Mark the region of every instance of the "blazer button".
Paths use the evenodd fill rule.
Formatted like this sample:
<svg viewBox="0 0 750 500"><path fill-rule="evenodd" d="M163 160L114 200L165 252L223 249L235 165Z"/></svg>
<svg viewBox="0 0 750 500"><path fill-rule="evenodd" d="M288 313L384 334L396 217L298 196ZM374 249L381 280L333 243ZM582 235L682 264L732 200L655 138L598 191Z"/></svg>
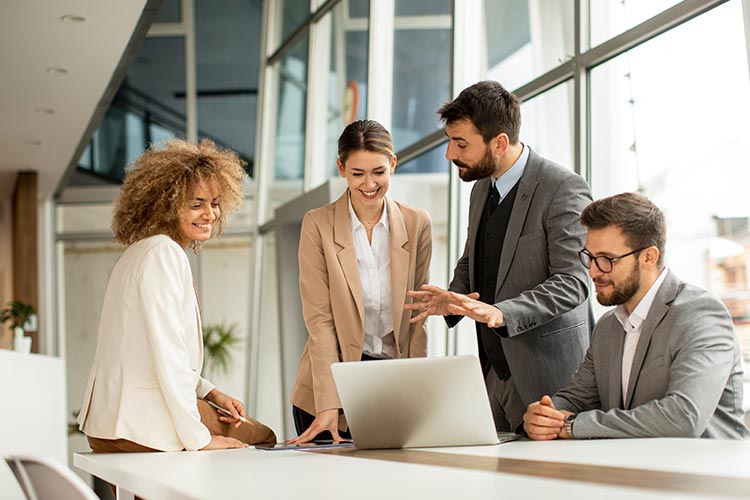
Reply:
<svg viewBox="0 0 750 500"><path fill-rule="evenodd" d="M522 330L522 328L519 324L517 327L517 332L521 332Z"/></svg>

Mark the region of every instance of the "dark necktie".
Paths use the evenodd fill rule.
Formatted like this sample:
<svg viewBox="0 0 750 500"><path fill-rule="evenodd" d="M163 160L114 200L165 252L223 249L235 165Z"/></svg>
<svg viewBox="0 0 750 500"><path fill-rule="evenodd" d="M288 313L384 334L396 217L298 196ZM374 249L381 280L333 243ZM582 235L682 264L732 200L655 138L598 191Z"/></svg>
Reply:
<svg viewBox="0 0 750 500"><path fill-rule="evenodd" d="M490 186L490 191L488 199L488 203L490 208L490 216L493 214L498 205L500 201L500 196L498 190L493 182Z"/></svg>

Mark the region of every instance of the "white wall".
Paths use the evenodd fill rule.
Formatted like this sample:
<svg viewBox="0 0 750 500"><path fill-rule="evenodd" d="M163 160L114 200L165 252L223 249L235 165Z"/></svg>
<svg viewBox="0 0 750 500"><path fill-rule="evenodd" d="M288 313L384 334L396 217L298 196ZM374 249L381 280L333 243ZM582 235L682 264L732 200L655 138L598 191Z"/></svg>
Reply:
<svg viewBox="0 0 750 500"><path fill-rule="evenodd" d="M67 448L65 419L66 409L64 394L64 363L62 359L33 354L23 355L8 350L0 349L0 393L7 404L0 413L0 457L9 454L30 454L52 459L64 465L67 459ZM24 496L6 463L0 462L0 496L4 500L22 500Z"/></svg>

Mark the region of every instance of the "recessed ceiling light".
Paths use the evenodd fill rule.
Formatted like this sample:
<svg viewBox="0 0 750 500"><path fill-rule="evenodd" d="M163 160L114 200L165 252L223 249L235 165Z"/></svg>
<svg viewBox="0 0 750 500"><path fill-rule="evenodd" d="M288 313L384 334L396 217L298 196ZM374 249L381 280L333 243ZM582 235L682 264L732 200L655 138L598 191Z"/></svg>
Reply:
<svg viewBox="0 0 750 500"><path fill-rule="evenodd" d="M83 22L87 19L86 18L82 16L73 14L68 14L61 16L60 20L63 22L70 23L78 23Z"/></svg>
<svg viewBox="0 0 750 500"><path fill-rule="evenodd" d="M36 114L43 115L51 115L55 113L55 110L51 108L45 107L40 107L35 109Z"/></svg>
<svg viewBox="0 0 750 500"><path fill-rule="evenodd" d="M45 71L49 74L56 75L60 75L67 74L68 70L64 68L60 67L48 67Z"/></svg>
<svg viewBox="0 0 750 500"><path fill-rule="evenodd" d="M25 144L33 146L40 146L42 145L42 141L37 139L27 139L26 141L25 139Z"/></svg>

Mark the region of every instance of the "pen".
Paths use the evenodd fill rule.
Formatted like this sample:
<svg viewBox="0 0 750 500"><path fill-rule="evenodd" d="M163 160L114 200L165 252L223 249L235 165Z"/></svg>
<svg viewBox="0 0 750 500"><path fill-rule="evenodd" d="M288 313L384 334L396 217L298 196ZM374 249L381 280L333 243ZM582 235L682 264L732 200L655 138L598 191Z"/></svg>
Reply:
<svg viewBox="0 0 750 500"><path fill-rule="evenodd" d="M232 416L231 412L224 408L218 405L213 402L208 400L203 400L205 401L211 406L215 408L219 411L223 413ZM241 421L248 424L253 425L247 418L243 417L241 415L237 418Z"/></svg>

